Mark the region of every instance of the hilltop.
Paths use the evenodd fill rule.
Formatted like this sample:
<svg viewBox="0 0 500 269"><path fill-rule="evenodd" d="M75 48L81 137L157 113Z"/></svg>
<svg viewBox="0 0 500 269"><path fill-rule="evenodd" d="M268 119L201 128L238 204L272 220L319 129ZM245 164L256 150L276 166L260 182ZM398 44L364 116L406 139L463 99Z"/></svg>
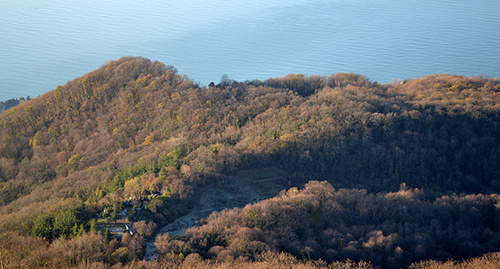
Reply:
<svg viewBox="0 0 500 269"><path fill-rule="evenodd" d="M406 266L413 262L425 259L465 258L499 250L498 195L500 188L500 80L494 78L432 75L417 79L381 85L359 74L339 73L328 76L306 76L299 74L259 81L236 82L224 77L220 84L201 87L171 66L137 57L126 57L107 64L48 93L20 104L0 114L0 217L0 250L11 254L0 258L2 264L41 266L41 260L49 266L77 266L85 262L126 263L144 256L143 240L153 233L145 232L119 243L100 234L95 224L103 221L103 212L116 212L129 200L135 208L145 206L141 216L144 226L161 228L196 210L221 210L226 207L245 208L210 217L182 239L160 238L160 260L166 263L194 253L201 259L243 259L254 260L266 251L291 253L296 258L329 261L351 259L388 267ZM299 219L310 213L303 225L272 227L249 221L244 212L266 212L267 222L275 222L273 214L295 214ZM334 203L339 203L337 214L358 215L355 223L347 224L323 221L324 212L331 212ZM399 211L397 219L387 215L395 197L401 197L407 205ZM347 196L343 202L326 198L318 201L308 195L313 187L332 197ZM210 207L200 207L204 190L218 190L221 199L208 198ZM226 215L234 216L236 222L210 232L202 230L216 222L224 223ZM448 240L460 232L467 233L461 239L463 246L453 248ZM99 245L105 255L96 256L85 251L87 244ZM438 218L439 212L448 210L445 200L455 209L450 220ZM275 233L290 236L290 241L262 241ZM434 238L425 232L433 225L440 228L441 236ZM59 259L36 254L42 249L61 254ZM429 218L429 222L422 223L409 216L413 212ZM241 190L255 195L236 198L230 190ZM312 229L335 241L325 244ZM308 196L303 205L296 204L297 197ZM274 212L256 208L264 205L276 208ZM242 242L221 238L240 235ZM376 205L360 211L362 202ZM34 258L23 258L22 247ZM235 203L240 198L247 204L260 203L254 206ZM438 245L443 252L431 252ZM117 217L112 215L106 217L111 221ZM481 222L473 228L470 222ZM247 242L254 242L250 250Z"/></svg>

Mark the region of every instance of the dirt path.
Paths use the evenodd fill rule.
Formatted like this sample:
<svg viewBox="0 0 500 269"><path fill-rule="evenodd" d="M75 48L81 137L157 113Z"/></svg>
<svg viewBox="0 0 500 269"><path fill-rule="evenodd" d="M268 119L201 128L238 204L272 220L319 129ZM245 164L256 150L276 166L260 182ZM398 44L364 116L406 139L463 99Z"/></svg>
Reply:
<svg viewBox="0 0 500 269"><path fill-rule="evenodd" d="M146 241L146 248L144 260L150 261L155 260L158 256L158 251L154 244L154 241Z"/></svg>
<svg viewBox="0 0 500 269"><path fill-rule="evenodd" d="M224 184L215 183L211 184L200 190L194 207L188 214L176 219L174 222L163 227L159 232L159 234L167 233L173 236L183 236L186 229L195 226L197 221L209 215L215 211L220 211L227 208L242 207L248 204L252 204L262 200L270 198L278 194L281 190L286 188L283 184L284 172L278 169L270 168L272 169L254 169L241 171L231 177ZM150 260L155 259L158 255L153 242L146 242L146 254L145 259Z"/></svg>

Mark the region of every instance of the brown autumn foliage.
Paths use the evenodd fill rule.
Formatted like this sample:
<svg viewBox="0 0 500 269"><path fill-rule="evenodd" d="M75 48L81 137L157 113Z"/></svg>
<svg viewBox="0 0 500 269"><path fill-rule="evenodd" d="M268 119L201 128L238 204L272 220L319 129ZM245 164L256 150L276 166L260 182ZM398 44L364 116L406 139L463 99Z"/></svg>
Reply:
<svg viewBox="0 0 500 269"><path fill-rule="evenodd" d="M367 261L384 268L398 268L405 267L419 260L436 259L442 260L467 258L498 250L500 239L498 231L498 220L500 213L497 208L500 201L499 195L458 195L433 197L431 193L416 189L409 189L403 184L398 192L372 194L365 190L347 189L336 190L327 182L310 181L300 192L295 188L283 192L277 197L241 208L214 213L204 221L202 226L188 229L185 239L174 239L163 235L157 245L162 255L196 253L206 258L220 260L244 258L253 260L259 255L267 251L285 251L303 259L320 259L330 262L349 259L357 261Z"/></svg>
<svg viewBox="0 0 500 269"><path fill-rule="evenodd" d="M146 197L162 192L146 206L144 218L161 226L186 213L193 204L198 191L207 184L231 180L231 175L240 169L260 167L278 167L290 174L284 181L291 186L299 186L312 179L326 179L336 188L366 189L368 193L396 193L403 181L411 190L418 188L433 198L454 193L481 194L487 197L500 191L500 164L498 160L500 140L500 81L494 78L433 75L400 83L381 85L370 81L365 76L349 73L340 73L329 76L289 75L264 81L220 83L218 87L200 87L170 66L136 57L126 57L109 63L102 67L37 98L24 102L0 114L0 228L3 234L14 232L23 238L45 234L50 236L51 245L59 242L52 227L55 216L66 209L78 209L69 223L80 225L88 232L92 219L105 208L111 208L132 197ZM238 239L216 254L227 257L240 256L239 250L254 255L274 247L264 246L254 230L238 231L234 231ZM379 228L360 245L380 257L381 250L372 250L396 239ZM315 242L291 241L288 251L300 257L315 256ZM112 248L108 262L129 262L133 256L127 246ZM292 222L299 218L293 208L284 207L281 212L282 218ZM408 243L415 257L426 258L430 250ZM498 243L470 249L479 249L474 256L496 249ZM469 231L462 236L476 240L490 236ZM469 255L458 250L451 250L450 257L465 257ZM418 258L407 258L408 251L402 247L405 264ZM376 213L385 216L387 210L381 206ZM479 214L485 218L481 223L498 221ZM366 218L366 226L377 219ZM284 228L278 232L287 235L290 231ZM326 256L341 255L330 251ZM448 255L441 253L439 258L445 259ZM446 231L450 225L441 224ZM389 264L393 261L373 262Z"/></svg>

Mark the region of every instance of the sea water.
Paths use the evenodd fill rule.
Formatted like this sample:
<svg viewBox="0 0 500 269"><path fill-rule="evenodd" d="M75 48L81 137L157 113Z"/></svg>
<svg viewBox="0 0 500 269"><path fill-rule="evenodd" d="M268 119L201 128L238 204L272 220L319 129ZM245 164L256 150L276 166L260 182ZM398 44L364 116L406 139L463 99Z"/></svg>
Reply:
<svg viewBox="0 0 500 269"><path fill-rule="evenodd" d="M240 81L283 76L292 73L328 75L339 72L351 72L363 74L373 81L388 83L396 79L414 78L436 73L459 74L469 76L482 75L500 77L500 1L496 0L309 0L260 0L252 1L218 0L163 1L155 0L18 0L0 0L0 100L24 96L35 97L99 67L107 61L126 56L141 56L173 66L199 84L206 85L212 81L218 82L224 73L232 79Z"/></svg>

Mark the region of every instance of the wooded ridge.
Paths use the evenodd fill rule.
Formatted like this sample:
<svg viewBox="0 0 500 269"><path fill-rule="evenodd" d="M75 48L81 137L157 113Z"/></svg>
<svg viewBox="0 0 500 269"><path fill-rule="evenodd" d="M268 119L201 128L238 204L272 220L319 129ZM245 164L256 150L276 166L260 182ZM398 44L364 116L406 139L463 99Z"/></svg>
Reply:
<svg viewBox="0 0 500 269"><path fill-rule="evenodd" d="M438 263L423 260L463 259L493 253L469 262L499 262L500 234L499 204L500 178L500 80L496 78L434 75L382 85L358 74L339 73L328 76L306 76L294 73L281 78L238 82L224 76L220 83L201 87L171 66L138 57L123 57L32 100L28 100L0 113L0 267L37 267L134 266L145 256L144 241L155 241L160 255L155 262L140 261L143 266L207 266L215 260L232 267L237 262L249 267L273 264L313 267L338 266L401 268L409 265L419 268ZM276 172L285 190L274 198L213 214L180 238L155 234L159 229L186 214L195 206L200 190L211 184L225 185L239 179L236 173L249 169ZM113 224L124 209L131 211L142 207L141 220L134 225L138 234L117 240L106 234L102 227Z"/></svg>

